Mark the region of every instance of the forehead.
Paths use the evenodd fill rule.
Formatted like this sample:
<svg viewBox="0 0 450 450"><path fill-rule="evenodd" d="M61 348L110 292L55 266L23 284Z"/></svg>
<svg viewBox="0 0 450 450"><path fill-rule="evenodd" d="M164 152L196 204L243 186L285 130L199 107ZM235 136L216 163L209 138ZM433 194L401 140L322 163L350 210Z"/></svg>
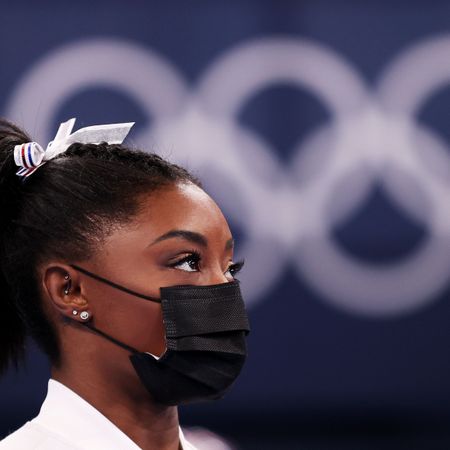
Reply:
<svg viewBox="0 0 450 450"><path fill-rule="evenodd" d="M204 235L211 247L218 247L222 252L226 242L230 240L231 233L226 220L217 204L200 187L190 184L180 184L164 187L155 192L140 196L140 212L128 223L112 232L106 239L102 246L97 250L95 258L99 264L116 264L113 262L120 259L120 266L124 266L128 262L135 264L146 251L147 246L161 236L173 230L182 230L195 232Z"/></svg>
<svg viewBox="0 0 450 450"><path fill-rule="evenodd" d="M191 183L184 183L163 188L149 195L143 196L140 203L141 209L140 213L135 217L135 224L139 227L144 227L153 234L159 235L173 229L180 229L194 231L204 234L223 232L229 238L231 234L227 222L218 206L214 201L207 193L197 186Z"/></svg>

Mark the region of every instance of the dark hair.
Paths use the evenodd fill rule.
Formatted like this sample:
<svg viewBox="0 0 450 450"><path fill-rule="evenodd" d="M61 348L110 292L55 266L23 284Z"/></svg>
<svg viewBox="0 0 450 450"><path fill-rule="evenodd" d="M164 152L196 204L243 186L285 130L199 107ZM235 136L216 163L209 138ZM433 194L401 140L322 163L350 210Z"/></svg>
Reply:
<svg viewBox="0 0 450 450"><path fill-rule="evenodd" d="M114 228L131 220L139 211L139 198L141 194L152 192L177 182L190 182L200 186L199 181L184 169L168 162L157 155L127 148L121 145L73 143L65 152L50 160L23 181L16 173L19 168L14 161L14 146L32 141L27 134L7 120L0 119L0 302L1 306L0 323L0 373L5 370L10 362L17 366L23 358L27 334L32 336L55 365L59 360L59 348L57 335L45 314L38 290L36 268L39 263L51 258L60 258L65 261L78 261L88 259L95 249Z"/></svg>

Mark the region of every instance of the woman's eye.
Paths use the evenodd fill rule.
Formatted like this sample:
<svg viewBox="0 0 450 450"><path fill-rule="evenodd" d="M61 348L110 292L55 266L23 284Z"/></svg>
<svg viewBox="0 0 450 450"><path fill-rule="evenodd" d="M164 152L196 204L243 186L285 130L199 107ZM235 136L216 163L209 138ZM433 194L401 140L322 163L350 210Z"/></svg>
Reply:
<svg viewBox="0 0 450 450"><path fill-rule="evenodd" d="M170 267L174 268L188 272L198 272L200 269L200 264L201 258L199 253L192 252L181 259L177 261L170 264ZM244 261L238 261L240 262L230 264L224 275L234 278L240 271L244 265Z"/></svg>
<svg viewBox="0 0 450 450"><path fill-rule="evenodd" d="M196 254L193 253L170 265L171 267L189 272L194 272L199 270L200 255Z"/></svg>
<svg viewBox="0 0 450 450"><path fill-rule="evenodd" d="M240 272L244 265L244 260L243 260L236 263L234 263L230 265L225 273L226 274L231 274L229 275L233 278Z"/></svg>

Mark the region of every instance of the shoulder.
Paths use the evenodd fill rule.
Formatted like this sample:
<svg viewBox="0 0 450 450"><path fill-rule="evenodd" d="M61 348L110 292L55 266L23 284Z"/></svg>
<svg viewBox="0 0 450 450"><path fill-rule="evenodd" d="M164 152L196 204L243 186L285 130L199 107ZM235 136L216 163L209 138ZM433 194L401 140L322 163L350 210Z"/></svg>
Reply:
<svg viewBox="0 0 450 450"><path fill-rule="evenodd" d="M28 422L16 431L12 433L1 441L0 442L0 450L74 450L78 448L67 442L66 442L49 430L48 430L32 421Z"/></svg>

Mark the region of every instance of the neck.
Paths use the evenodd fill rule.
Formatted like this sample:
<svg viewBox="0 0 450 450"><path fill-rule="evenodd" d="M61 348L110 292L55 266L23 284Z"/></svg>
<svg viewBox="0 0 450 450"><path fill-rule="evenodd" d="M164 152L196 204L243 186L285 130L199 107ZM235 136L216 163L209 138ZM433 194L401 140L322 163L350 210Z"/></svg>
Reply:
<svg viewBox="0 0 450 450"><path fill-rule="evenodd" d="M125 376L122 380L117 376L95 373L93 364L70 364L67 360L59 367L52 367L52 378L60 382L75 392L105 416L143 450L179 450L180 446L179 439L179 425L177 408L160 405L153 402L145 388L139 381Z"/></svg>

